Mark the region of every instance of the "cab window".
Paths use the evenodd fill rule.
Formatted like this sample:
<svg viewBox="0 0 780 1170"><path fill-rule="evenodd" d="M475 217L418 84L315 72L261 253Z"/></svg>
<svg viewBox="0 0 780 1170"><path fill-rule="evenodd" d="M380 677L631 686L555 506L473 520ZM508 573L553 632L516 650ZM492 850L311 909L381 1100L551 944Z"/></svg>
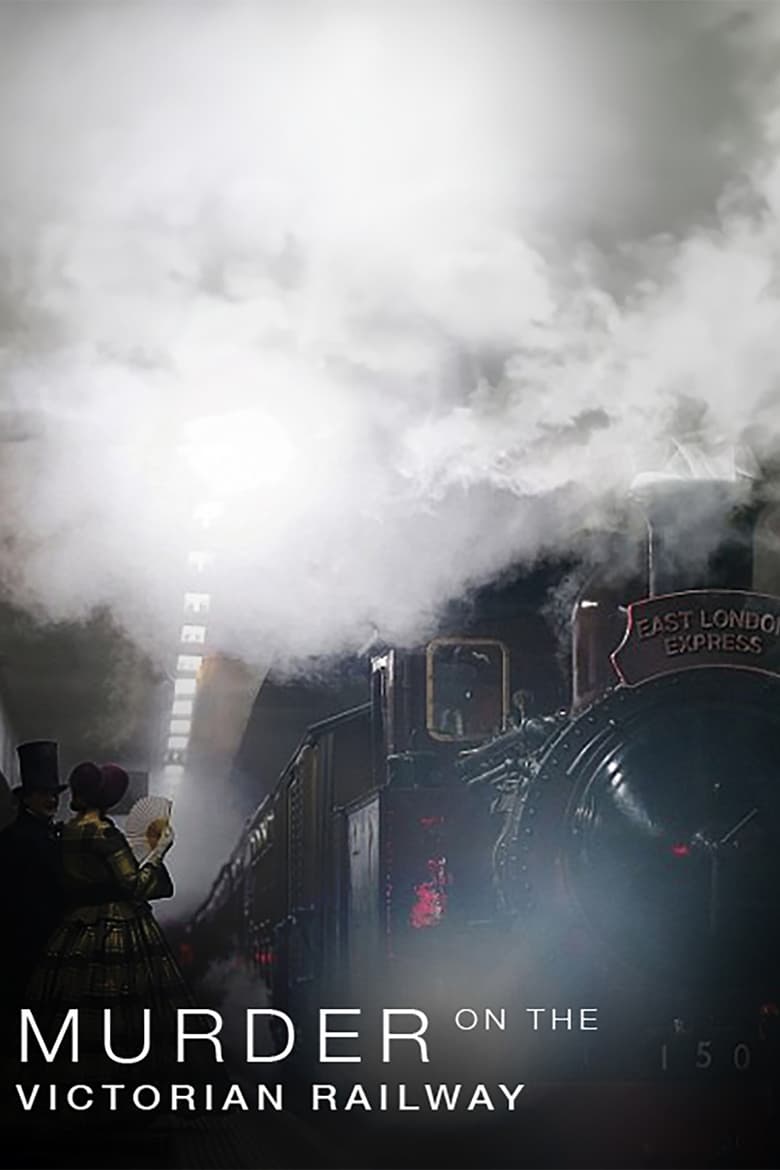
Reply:
<svg viewBox="0 0 780 1170"><path fill-rule="evenodd" d="M495 640L458 638L439 638L432 641L426 649L426 707L427 729L432 738L445 741L472 740L498 733L505 728L508 709L508 655L505 645Z"/></svg>

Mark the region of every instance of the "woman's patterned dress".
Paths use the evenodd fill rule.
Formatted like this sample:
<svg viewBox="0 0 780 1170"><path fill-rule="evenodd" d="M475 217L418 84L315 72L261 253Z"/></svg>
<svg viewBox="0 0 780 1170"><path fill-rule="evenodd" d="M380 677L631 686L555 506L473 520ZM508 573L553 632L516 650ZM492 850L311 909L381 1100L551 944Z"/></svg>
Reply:
<svg viewBox="0 0 780 1170"><path fill-rule="evenodd" d="M63 827L62 852L67 912L48 941L43 958L31 980L26 999L48 1044L55 1039L70 1007L78 1007L79 1045L78 1079L112 1070L115 1079L127 1080L131 1069L143 1070L143 1080L154 1079L174 1064L175 1009L193 1004L174 956L152 913L147 900L172 896L174 886L163 864L139 866L123 835L109 818L77 817ZM104 1055L104 1011L111 1008L111 1048L116 1055L128 1057L140 1053L143 1046L143 1008L151 1009L151 1055L138 1065L110 1064Z"/></svg>

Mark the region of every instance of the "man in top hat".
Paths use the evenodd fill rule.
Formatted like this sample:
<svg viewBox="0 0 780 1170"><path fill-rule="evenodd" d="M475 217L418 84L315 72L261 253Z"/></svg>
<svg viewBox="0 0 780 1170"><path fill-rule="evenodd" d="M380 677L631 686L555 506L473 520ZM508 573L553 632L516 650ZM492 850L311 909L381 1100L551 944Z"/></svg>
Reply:
<svg viewBox="0 0 780 1170"><path fill-rule="evenodd" d="M18 805L16 820L0 833L0 888L3 892L0 920L0 937L5 957L3 965L3 1009L3 1031L8 1025L18 1034L18 1008L24 1005L25 987L50 935L59 922L63 912L60 848L57 829L54 822L60 794L66 786L59 781L57 743L50 741L35 741L22 744L17 748L20 764L21 784L12 791Z"/></svg>

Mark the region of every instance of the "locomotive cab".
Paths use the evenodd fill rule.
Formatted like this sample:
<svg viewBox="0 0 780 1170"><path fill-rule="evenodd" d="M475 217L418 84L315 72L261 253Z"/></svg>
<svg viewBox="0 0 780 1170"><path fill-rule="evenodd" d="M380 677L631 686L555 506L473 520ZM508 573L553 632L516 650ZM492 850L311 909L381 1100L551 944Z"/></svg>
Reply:
<svg viewBox="0 0 780 1170"><path fill-rule="evenodd" d="M474 955L474 938L497 925L490 859L495 835L495 819L485 794L463 784L456 767L458 760L508 732L522 714L518 701L559 705L563 687L554 634L539 610L539 598L517 602L522 585L512 584L473 598L467 613L453 613L427 643L408 649L392 648L374 656L371 663L371 701L373 788L344 807L347 866L345 878L345 931L353 986L375 985L387 995L425 967L429 987L445 978L452 986Z"/></svg>
<svg viewBox="0 0 780 1170"><path fill-rule="evenodd" d="M410 649L390 649L372 658L372 718L377 786L387 782L418 784L447 784L456 780L454 764L460 756L515 727L528 714L560 710L567 685L554 629L541 607L550 582L520 578L477 594L467 607L456 608L442 621L440 629L427 643Z"/></svg>

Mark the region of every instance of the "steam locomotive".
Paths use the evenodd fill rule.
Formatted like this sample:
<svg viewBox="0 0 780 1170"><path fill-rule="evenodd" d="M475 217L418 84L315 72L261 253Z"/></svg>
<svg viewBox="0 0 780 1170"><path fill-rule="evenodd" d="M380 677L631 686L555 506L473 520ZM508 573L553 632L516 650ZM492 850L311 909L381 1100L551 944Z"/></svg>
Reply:
<svg viewBox="0 0 780 1170"><path fill-rule="evenodd" d="M596 1037L578 1037L575 1061L602 1076L773 1073L780 994L780 934L775 903L780 880L780 611L766 551L766 506L753 485L733 481L655 478L638 486L621 524L600 538L589 567L567 575L556 596L570 594L570 670L562 655L548 581L533 573L481 592L421 647L380 647L371 655L368 701L310 726L275 787L248 820L238 843L188 928L191 951L200 963L238 955L276 1006L298 1020L325 1004L384 1002L462 1004L600 1005L605 1023Z"/></svg>

